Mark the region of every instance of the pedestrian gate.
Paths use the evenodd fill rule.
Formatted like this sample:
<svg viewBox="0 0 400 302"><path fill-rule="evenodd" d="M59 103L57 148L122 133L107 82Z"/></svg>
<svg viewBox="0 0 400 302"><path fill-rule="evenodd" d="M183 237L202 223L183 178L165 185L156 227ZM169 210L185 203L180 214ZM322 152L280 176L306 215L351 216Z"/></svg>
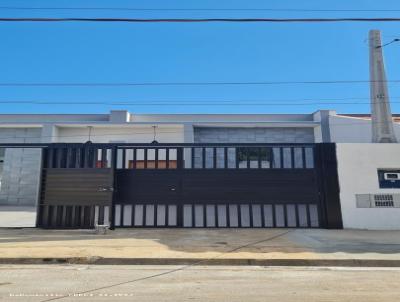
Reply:
<svg viewBox="0 0 400 302"><path fill-rule="evenodd" d="M268 144L87 144L52 144L43 149L43 159L38 226L46 228L90 228L98 224L110 224L112 228L123 227L239 227L270 228L274 227L329 228L342 228L341 219L335 148L335 144L282 145Z"/></svg>

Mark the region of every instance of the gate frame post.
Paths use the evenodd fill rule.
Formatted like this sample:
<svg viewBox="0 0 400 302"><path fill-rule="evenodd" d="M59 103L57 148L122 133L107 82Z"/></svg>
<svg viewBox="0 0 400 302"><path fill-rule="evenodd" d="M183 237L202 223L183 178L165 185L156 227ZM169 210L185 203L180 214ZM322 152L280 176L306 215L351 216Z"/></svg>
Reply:
<svg viewBox="0 0 400 302"><path fill-rule="evenodd" d="M320 202L320 215L321 227L329 229L343 229L342 214L340 200L340 190L338 176L336 149L336 143L316 143L315 166L318 185L318 190Z"/></svg>
<svg viewBox="0 0 400 302"><path fill-rule="evenodd" d="M111 149L111 176L113 180L113 190L111 203L110 210L110 230L115 230L115 212L116 194L116 190L117 186L116 181L115 172L117 168L117 146L113 145Z"/></svg>
<svg viewBox="0 0 400 302"><path fill-rule="evenodd" d="M40 228L42 224L42 216L43 216L41 211L42 205L42 200L43 198L42 193L43 177L44 175L43 170L45 166L45 161L47 161L47 159L48 151L49 147L42 147L41 150L41 158L39 174L39 178L38 193L36 209L36 219L35 226L36 228Z"/></svg>
<svg viewBox="0 0 400 302"><path fill-rule="evenodd" d="M178 190L178 194L177 215L177 223L176 227L178 228L182 228L183 226L183 206L182 191L183 187L182 185L183 173L185 168L184 161L184 147L177 147L177 168L179 177Z"/></svg>

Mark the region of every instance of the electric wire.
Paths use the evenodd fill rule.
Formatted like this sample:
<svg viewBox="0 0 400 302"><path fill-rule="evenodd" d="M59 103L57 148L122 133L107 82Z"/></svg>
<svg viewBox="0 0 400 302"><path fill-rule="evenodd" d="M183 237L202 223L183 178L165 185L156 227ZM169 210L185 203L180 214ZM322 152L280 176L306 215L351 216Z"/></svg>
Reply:
<svg viewBox="0 0 400 302"><path fill-rule="evenodd" d="M400 38L396 38L391 41L382 45L375 47L378 48L382 48L386 46L390 45L397 42L400 42Z"/></svg>
<svg viewBox="0 0 400 302"><path fill-rule="evenodd" d="M270 103L262 100L245 102L241 101L226 101L220 100L218 101L211 101L191 102L186 101L162 102L158 101L154 102L153 101L147 102L73 102L67 102L63 101L59 102L51 101L0 101L0 104L7 104L20 105L24 104L41 105L93 105L116 106L303 106L326 105L367 105L381 102L331 102L333 101L325 102L282 102ZM390 103L396 104L400 103L400 101L391 101Z"/></svg>
<svg viewBox="0 0 400 302"><path fill-rule="evenodd" d="M97 10L128 11L165 11L169 12L174 11L181 11L185 12L198 11L215 11L219 12L221 11L234 12L243 11L247 12L256 11L285 12L399 12L400 9L335 9L291 8L265 8L261 7L245 8L223 8L219 7L215 8L171 8L131 7L47 7L39 6L35 7L29 6L0 6L0 9L9 10Z"/></svg>
<svg viewBox="0 0 400 302"><path fill-rule="evenodd" d="M177 100L141 100L119 101L113 101L109 102L103 101L59 101L37 100L0 100L0 104L7 104L20 105L24 104L45 105L95 105L118 106L179 106L183 105L188 106L220 106L224 105L233 106L257 105L264 106L297 105L334 105L338 104L343 105L359 105L379 103L381 101L371 102L369 97L353 97L331 98L321 98L283 99L240 99L236 100L230 99L207 99L189 100L185 99ZM389 98L392 99L400 99L397 95ZM389 103L400 103L400 101L392 101Z"/></svg>
<svg viewBox="0 0 400 302"><path fill-rule="evenodd" d="M386 18L363 18L359 17L345 18L72 18L74 17L66 18L36 18L32 17L18 18L7 18L1 17L0 22L102 22L113 23L117 22L130 23L201 23L218 22L241 23L260 23L258 22L266 23L318 23L341 22L400 22L400 18L396 17Z"/></svg>
<svg viewBox="0 0 400 302"><path fill-rule="evenodd" d="M196 86L239 85L303 85L308 84L312 85L329 84L353 84L376 83L400 83L399 78L394 80L379 81L363 80L330 80L308 81L233 81L199 82L113 82L58 82L15 82L0 82L0 87L98 87L104 87L139 86Z"/></svg>

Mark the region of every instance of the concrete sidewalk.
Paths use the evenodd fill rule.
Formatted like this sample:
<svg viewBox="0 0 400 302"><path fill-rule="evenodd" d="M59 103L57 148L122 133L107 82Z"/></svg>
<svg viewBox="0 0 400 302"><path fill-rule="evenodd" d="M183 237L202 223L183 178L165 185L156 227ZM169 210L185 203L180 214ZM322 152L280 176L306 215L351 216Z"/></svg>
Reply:
<svg viewBox="0 0 400 302"><path fill-rule="evenodd" d="M259 265L327 265L350 266L400 266L400 231L372 231L301 229L138 229L121 229L109 232L105 235L97 235L94 231L76 230L61 231L33 229L0 229L0 263L65 263L128 264L174 264Z"/></svg>
<svg viewBox="0 0 400 302"><path fill-rule="evenodd" d="M35 227L36 221L36 213L37 209L33 206L8 206L0 205L0 228L23 227Z"/></svg>

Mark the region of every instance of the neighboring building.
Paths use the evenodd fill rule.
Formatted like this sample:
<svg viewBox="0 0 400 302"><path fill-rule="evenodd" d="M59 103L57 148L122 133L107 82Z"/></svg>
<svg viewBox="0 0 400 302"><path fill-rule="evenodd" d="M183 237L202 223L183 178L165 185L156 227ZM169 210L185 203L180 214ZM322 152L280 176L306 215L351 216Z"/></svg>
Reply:
<svg viewBox="0 0 400 302"><path fill-rule="evenodd" d="M338 154L339 177L346 178L343 166L340 161L342 157L350 158L343 155L343 150L350 152L351 147L341 147L346 143L358 144L371 143L372 132L370 115L362 114L338 114L334 111L323 110L308 114L142 114L132 114L126 111L112 111L108 114L0 114L0 143L83 143L89 140L94 143L150 143L154 140L160 143L197 143L201 144L214 143L262 143L295 144L338 143ZM41 164L41 149L16 148L0 148L0 205L36 205L38 201ZM355 210L355 201L347 199L355 194L378 193L382 191L365 188L362 192L357 191L353 192L346 184L341 182L343 189L341 193L342 203L351 204L350 208ZM378 161L374 171L379 168L400 169L400 161L396 157L385 163L385 158ZM363 219L352 220L343 213L344 227L368 227ZM397 137L400 138L400 115L394 115L394 129ZM400 223L393 222L390 217L387 228L400 227ZM367 151L369 144L355 146L353 152L358 152L358 148ZM397 144L393 146L383 144L378 148L397 148ZM386 228L385 224L375 223L373 228ZM206 154L205 165L214 159ZM202 159L196 154L193 164ZM360 167L353 165L352 174ZM390 216L397 217L399 208ZM296 154L294 154L292 165L296 164ZM342 204L342 209L349 209ZM272 167L272 163L264 163Z"/></svg>
<svg viewBox="0 0 400 302"><path fill-rule="evenodd" d="M156 137L159 142L199 142L296 143L340 142L367 143L371 142L371 119L369 114L338 114L334 111L328 110L323 110L310 114L137 114L132 114L126 111L112 111L108 114L0 114L0 143L13 143L86 142L90 136L90 140L94 142L137 142L144 143L153 141L154 127L156 126ZM400 136L400 114L394 116L396 136Z"/></svg>

